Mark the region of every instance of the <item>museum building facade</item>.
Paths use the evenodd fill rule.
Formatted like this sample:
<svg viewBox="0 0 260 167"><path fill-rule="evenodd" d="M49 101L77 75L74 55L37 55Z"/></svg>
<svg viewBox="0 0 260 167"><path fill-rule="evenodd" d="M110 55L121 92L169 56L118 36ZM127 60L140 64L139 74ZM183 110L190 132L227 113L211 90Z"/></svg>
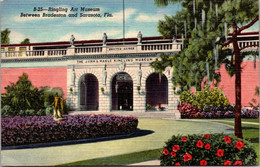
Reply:
<svg viewBox="0 0 260 167"><path fill-rule="evenodd" d="M136 38L121 39L115 40L109 39L85 41L74 41L73 36L70 42L30 43L32 44L6 45L2 46L2 73L4 77L1 84L2 90L10 81L15 82L18 78L23 72L28 74L29 78L35 86L39 87L43 86L58 87L62 88L71 109L85 111L130 111L143 112L149 110L177 112L178 96L173 93L173 87L171 83L171 69L167 68L163 74L156 73L153 68L151 68L149 64L159 57L161 53L169 54L173 55L181 50L181 43L173 42L172 39L163 39L162 37Z"/></svg>
<svg viewBox="0 0 260 167"><path fill-rule="evenodd" d="M50 88L57 87L62 89L68 104L72 110L83 111L100 111L104 112L117 111L133 111L137 112L156 111L164 111L173 112L178 118L179 114L177 107L179 100L179 96L174 94L173 87L171 80L172 70L169 66L162 74L156 73L154 69L150 67L150 63L159 58L162 53L173 56L182 49L182 41L168 38L158 37L147 37L143 38L139 33L138 38L116 39L107 39L105 32L102 40L92 40L78 41L72 36L70 41L41 43L19 44L3 45L1 49L2 67L1 71L2 75L1 80L1 85L2 93L6 93L4 89L10 82L16 82L22 73L27 73L34 86L39 87L49 86ZM248 34L249 42L259 45L258 38L258 34ZM240 47L246 45L247 40L241 40L239 43ZM253 38L257 35L257 39Z"/></svg>

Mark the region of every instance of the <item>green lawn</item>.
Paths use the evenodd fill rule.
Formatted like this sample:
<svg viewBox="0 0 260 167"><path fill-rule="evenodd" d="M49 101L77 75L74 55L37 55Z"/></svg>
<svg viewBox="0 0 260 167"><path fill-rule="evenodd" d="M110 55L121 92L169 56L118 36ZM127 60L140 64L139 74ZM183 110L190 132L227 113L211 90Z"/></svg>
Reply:
<svg viewBox="0 0 260 167"><path fill-rule="evenodd" d="M242 122L250 122L259 123L259 118L242 118ZM234 121L234 118L227 118L223 119L219 119L221 122L221 120Z"/></svg>
<svg viewBox="0 0 260 167"><path fill-rule="evenodd" d="M114 156L112 156L101 158L97 158L93 159L74 162L72 163L62 164L62 166L87 166L92 165L90 166L109 165L125 165L142 162L152 160L158 160L161 154L162 150L162 148L160 149L155 149L146 151L136 152L133 153ZM243 135L245 139L251 142L255 145L255 149L257 153L257 154L259 158L259 126L257 125L243 124ZM217 121L213 121L215 122L224 124L234 126L234 123L230 122L222 122L221 120ZM245 121L248 122L257 122L258 119L248 119L251 121ZM156 123L152 125L150 126L153 130ZM149 120L144 119L140 122L146 121L145 122ZM183 121L177 121L180 122L183 126ZM156 122L158 121L153 120ZM172 122L171 120L169 123Z"/></svg>
<svg viewBox="0 0 260 167"><path fill-rule="evenodd" d="M212 123L204 122L180 121L175 120L153 119L139 119L139 123L138 128L143 130L154 131L151 134L130 139L124 140L115 140L114 142L110 141L110 152L115 152L114 154L115 155L106 155L104 154L102 158L90 158L91 155L86 156L86 159L81 161L76 161L69 163L59 164L62 166L79 166L92 165L96 166L103 165L124 165L146 161L153 160L158 160L160 156L165 142L173 135L182 134L180 135L195 134L218 133L232 133L234 129L221 125ZM120 154L120 152L116 152L118 150L117 147L121 144L123 149L129 149L129 153ZM104 153L104 148L108 146L96 143L95 148L99 150L102 145Z"/></svg>
<svg viewBox="0 0 260 167"><path fill-rule="evenodd" d="M256 118L251 119L253 118L242 118L242 123L243 121L246 122L254 122L259 123L259 118L255 119ZM234 119L233 118L233 120L234 120Z"/></svg>
<svg viewBox="0 0 260 167"><path fill-rule="evenodd" d="M101 164L100 165L104 164L109 165L108 160L112 163L118 165L122 164L135 163L146 160L150 160L159 159L159 155L157 151L147 151L150 150L157 150L162 148L167 140L173 135L178 135L216 133L223 133L228 134L233 133L233 128L222 125L209 122L181 121L177 120L139 118L138 128L142 130L135 136L121 139L87 143L50 147L31 149L2 150L1 154L2 158L1 160L2 166L50 166L71 164L72 163L84 165L84 162L90 162L94 164L93 160ZM130 162L129 153L133 157ZM123 159L119 161L118 159Z"/></svg>
<svg viewBox="0 0 260 167"><path fill-rule="evenodd" d="M104 158L100 158L82 161L75 162L62 165L58 165L61 166L92 166L111 165L125 165L142 162L152 160L158 160L162 152L162 149L154 149L156 150L151 150L133 153L115 156L106 157Z"/></svg>
<svg viewBox="0 0 260 167"><path fill-rule="evenodd" d="M234 121L234 118L222 118L220 119L197 119L200 120L215 121L223 121L221 120L226 121ZM242 122L248 122L259 123L259 118L242 118Z"/></svg>

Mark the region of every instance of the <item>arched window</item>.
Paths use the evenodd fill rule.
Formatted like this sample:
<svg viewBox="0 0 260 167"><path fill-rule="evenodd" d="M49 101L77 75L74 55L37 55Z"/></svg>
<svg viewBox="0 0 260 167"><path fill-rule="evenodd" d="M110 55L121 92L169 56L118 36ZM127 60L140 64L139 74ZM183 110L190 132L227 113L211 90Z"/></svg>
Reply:
<svg viewBox="0 0 260 167"><path fill-rule="evenodd" d="M146 83L146 104L147 110L165 110L168 105L168 81L165 75L163 74L153 73L147 78Z"/></svg>
<svg viewBox="0 0 260 167"><path fill-rule="evenodd" d="M85 111L91 111L98 110L99 100L99 91L98 80L96 76L92 74L85 74L87 75L83 76L79 84L80 84L80 110Z"/></svg>

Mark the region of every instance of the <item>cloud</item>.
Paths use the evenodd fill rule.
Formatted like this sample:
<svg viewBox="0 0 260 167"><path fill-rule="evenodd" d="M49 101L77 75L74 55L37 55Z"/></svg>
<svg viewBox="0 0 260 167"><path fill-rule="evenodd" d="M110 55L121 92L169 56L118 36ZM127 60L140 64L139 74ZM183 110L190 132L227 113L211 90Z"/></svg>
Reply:
<svg viewBox="0 0 260 167"><path fill-rule="evenodd" d="M73 35L75 38L75 40L85 40L84 36L82 34L74 32L73 32L69 33L61 37L58 41L70 41L71 36L73 33Z"/></svg>
<svg viewBox="0 0 260 167"><path fill-rule="evenodd" d="M137 38L138 32L140 31L133 30L132 31L128 31L125 35L126 38Z"/></svg>
<svg viewBox="0 0 260 167"><path fill-rule="evenodd" d="M105 31L101 30L95 31L96 32L87 35L86 38L88 40L96 39L100 39L101 40L103 36L103 33L106 33L108 37L108 39L111 38L109 39L113 38L117 38L122 34L122 30L114 29L112 29L110 30Z"/></svg>
<svg viewBox="0 0 260 167"><path fill-rule="evenodd" d="M108 39L116 38L121 37L119 36L123 33L122 32L121 30L112 29L110 30L105 31L101 30L98 30L93 33L87 35L79 34L81 33L72 32L65 35L61 37L58 41L69 41L72 34L73 34L73 37L74 35L76 41L85 40L102 40L103 37L103 33L106 33L108 37Z"/></svg>
<svg viewBox="0 0 260 167"><path fill-rule="evenodd" d="M101 17L82 17L78 19L74 20L69 20L66 22L77 24L79 24L87 22L103 22L107 21L108 22L121 23L123 19L123 11L119 11L121 12L112 13L113 17L105 17L104 18L103 13L97 13L101 15ZM125 20L129 19L136 11L136 9L128 8L129 9L125 9ZM98 12L89 12L86 14L95 14ZM80 17L80 15L77 16Z"/></svg>
<svg viewBox="0 0 260 167"><path fill-rule="evenodd" d="M140 13L135 19L136 21L145 22L158 22L158 20L163 18L163 15L160 16L159 14L155 15L149 15L142 13Z"/></svg>
<svg viewBox="0 0 260 167"><path fill-rule="evenodd" d="M33 43L37 42L35 39L29 36L27 36L21 33L15 31L11 31L10 36L9 34L10 39L10 43L14 44L18 44L22 42L25 38L29 38L31 43Z"/></svg>
<svg viewBox="0 0 260 167"><path fill-rule="evenodd" d="M16 16L12 19L16 22L25 22L30 21L45 20L56 19L65 18L63 17L42 17L43 15L43 13L50 14L54 13L55 14L67 14L67 18L69 13L70 15L70 7L66 6L57 6L52 8L55 9L61 8L66 9L67 7L67 12L62 10L58 12L54 10L52 11L45 11L32 13L28 13L28 14L32 15L30 14L36 14L40 16L41 17L21 17L24 16L27 14L26 12L21 12L19 16ZM21 14L23 13L23 15Z"/></svg>

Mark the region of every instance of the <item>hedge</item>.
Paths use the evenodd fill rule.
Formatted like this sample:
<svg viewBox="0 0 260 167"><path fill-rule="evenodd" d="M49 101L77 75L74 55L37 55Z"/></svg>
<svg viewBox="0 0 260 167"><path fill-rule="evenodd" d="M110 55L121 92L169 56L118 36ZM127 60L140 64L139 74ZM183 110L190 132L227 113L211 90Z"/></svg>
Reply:
<svg viewBox="0 0 260 167"><path fill-rule="evenodd" d="M160 158L162 166L175 166L179 165L184 166L210 166L243 165L256 165L257 161L256 162L257 155L252 144L245 140L237 138L233 135L217 134L206 134L204 135L172 136L172 138L167 141Z"/></svg>
<svg viewBox="0 0 260 167"><path fill-rule="evenodd" d="M138 118L131 116L125 116L105 115L103 114L99 115L64 115L65 121L59 122L54 121L52 116L27 116L23 117L19 116L11 117L4 117L1 124L2 128L1 137L2 142L2 146L23 145L27 144L40 143L71 140L84 139L117 135L132 133L136 131L138 123Z"/></svg>

